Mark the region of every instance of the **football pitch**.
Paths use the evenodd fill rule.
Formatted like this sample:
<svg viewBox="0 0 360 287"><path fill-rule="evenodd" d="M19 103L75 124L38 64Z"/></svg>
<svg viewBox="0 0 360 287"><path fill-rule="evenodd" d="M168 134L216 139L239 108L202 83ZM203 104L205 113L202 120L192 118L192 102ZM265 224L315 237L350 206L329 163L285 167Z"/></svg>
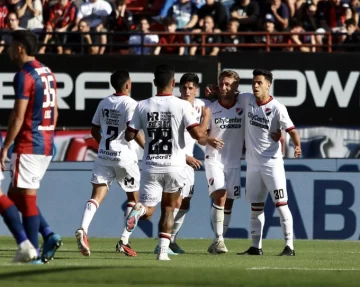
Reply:
<svg viewBox="0 0 360 287"><path fill-rule="evenodd" d="M64 238L64 244L56 254L56 258L46 265L10 264L11 260L15 253L15 244L11 237L0 237L0 285L5 287L16 286L26 287L31 286L78 286L178 286L205 286L209 287L234 286L360 286L360 259L359 242L349 241L323 241L299 240L295 241L296 257L281 257L275 256L283 250L283 242L279 240L264 240L263 246L264 256L240 256L235 253L247 250L250 244L250 240L225 240L230 253L222 255L210 255L206 251L211 242L211 239L195 240L179 240L179 244L188 253L170 257L172 261L156 261L153 252L157 239L132 239L132 246L138 253L137 257L131 258L115 252L116 239L102 238L89 238L92 253L90 257L84 257L77 251L75 238Z"/></svg>

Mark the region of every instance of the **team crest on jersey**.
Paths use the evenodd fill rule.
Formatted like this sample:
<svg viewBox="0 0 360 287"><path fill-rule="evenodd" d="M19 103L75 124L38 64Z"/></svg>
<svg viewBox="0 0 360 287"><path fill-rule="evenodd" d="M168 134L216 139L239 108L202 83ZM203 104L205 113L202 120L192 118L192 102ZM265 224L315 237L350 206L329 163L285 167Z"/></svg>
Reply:
<svg viewBox="0 0 360 287"><path fill-rule="evenodd" d="M269 116L271 114L272 110L270 108L266 108L265 111L266 116Z"/></svg>
<svg viewBox="0 0 360 287"><path fill-rule="evenodd" d="M198 106L197 105L195 108L198 113L200 108Z"/></svg>
<svg viewBox="0 0 360 287"><path fill-rule="evenodd" d="M241 108L236 108L236 112L240 117L242 115L243 111L243 109Z"/></svg>
<svg viewBox="0 0 360 287"><path fill-rule="evenodd" d="M210 178L208 181L210 186L212 186L214 183L214 178Z"/></svg>

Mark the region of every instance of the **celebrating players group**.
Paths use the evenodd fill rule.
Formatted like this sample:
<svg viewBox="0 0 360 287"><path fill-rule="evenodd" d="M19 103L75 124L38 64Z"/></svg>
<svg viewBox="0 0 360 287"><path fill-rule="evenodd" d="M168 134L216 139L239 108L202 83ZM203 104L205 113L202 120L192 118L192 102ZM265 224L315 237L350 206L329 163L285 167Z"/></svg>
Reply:
<svg viewBox="0 0 360 287"><path fill-rule="evenodd" d="M170 260L168 255L177 255L185 252L176 242L176 238L187 214L194 191L194 171L202 167L202 162L192 156L195 142L205 146L205 167L209 195L213 201L210 214L215 237L207 252L213 254L227 253L224 236L230 223L233 202L240 197L241 190L240 185L241 159L245 156L247 162L246 181L246 199L251 205L251 225L252 246L240 255L262 255L262 239L264 223L264 203L269 192L278 211L286 246L279 255L294 256L293 231L293 219L287 203L286 181L280 140L283 129L288 133L295 148L295 158L301 157L300 139L285 107L269 94L272 78L271 72L261 69L253 70L252 93L242 93L238 91L240 78L236 72L229 70L220 73L217 85L208 85L205 95L217 97L213 102L197 98L200 78L194 73L185 73L180 80L180 98L173 95L175 69L167 65L158 65L154 73L154 83L158 93L149 99L137 102L130 97L131 81L128 71L118 70L112 74L110 81L115 93L107 97L100 102L92 120L91 134L99 144L98 154L94 164L91 180L93 187L91 198L87 201L80 228L75 232L78 247L82 255L90 257L90 246L88 240L88 228L96 212L106 195L113 181L117 181L126 194L128 199L123 232L115 250L130 256L137 256L128 241L139 220L148 220L160 202L159 242L154 251L157 260ZM57 119L56 80L50 69L36 60L34 56L37 50L37 37L27 30L14 31L8 55L20 70L14 77L15 101L1 155L1 170L6 170L5 161L9 153L10 146L14 143L10 166L11 182L7 196L0 190L0 212L6 224L16 240L19 247L13 261L37 264L46 263L54 257L56 251L62 244L61 237L53 231L42 215L37 204L37 190L51 160ZM136 150L137 145L144 149L141 174L138 166ZM43 247L39 249L38 232L43 236ZM0 181L4 178L0 171Z"/></svg>

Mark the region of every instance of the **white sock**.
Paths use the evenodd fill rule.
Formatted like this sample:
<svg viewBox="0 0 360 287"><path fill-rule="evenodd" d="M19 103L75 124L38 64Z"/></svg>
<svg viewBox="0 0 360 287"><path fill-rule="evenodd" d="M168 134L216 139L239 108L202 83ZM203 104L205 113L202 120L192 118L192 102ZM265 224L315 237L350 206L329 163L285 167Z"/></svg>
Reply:
<svg viewBox="0 0 360 287"><path fill-rule="evenodd" d="M224 210L224 216L223 231L223 235L225 236L229 226L231 218L231 214L232 210Z"/></svg>
<svg viewBox="0 0 360 287"><path fill-rule="evenodd" d="M128 244L128 240L131 233L126 231L126 220L131 211L135 204L135 202L128 202L127 205L124 215L124 226L122 234L121 239L125 245Z"/></svg>
<svg viewBox="0 0 360 287"><path fill-rule="evenodd" d="M214 242L218 241L222 241L224 240L223 236L223 232L224 214L224 207L216 206L218 205L213 204L211 210L211 219L215 235Z"/></svg>
<svg viewBox="0 0 360 287"><path fill-rule="evenodd" d="M121 239L124 245L128 244L129 238L131 235L133 231L128 231L126 228L126 217L125 220L125 224L123 232L121 236ZM139 203L141 206L140 213L140 217L144 215L146 212L146 207ZM133 208L131 208L129 212L130 215L130 213ZM134 228L133 230L135 230Z"/></svg>
<svg viewBox="0 0 360 287"><path fill-rule="evenodd" d="M159 254L162 253L163 253L167 254L170 242L171 236L171 234L162 232L160 232L159 235L159 239L158 243L159 249Z"/></svg>
<svg viewBox="0 0 360 287"><path fill-rule="evenodd" d="M294 249L293 238L293 218L291 213L287 204L277 207L280 217L280 222L284 235L285 242L285 246L289 246L292 250Z"/></svg>
<svg viewBox="0 0 360 287"><path fill-rule="evenodd" d="M176 237L184 221L186 214L188 211L189 210L175 209L174 212L174 223L172 232L171 237L171 242L176 242Z"/></svg>
<svg viewBox="0 0 360 287"><path fill-rule="evenodd" d="M99 206L99 204L95 199L91 199L87 201L84 212L82 220L81 227L85 232L87 235L88 233L88 229L91 222Z"/></svg>
<svg viewBox="0 0 360 287"><path fill-rule="evenodd" d="M256 210L256 207L254 211L252 208L251 215L251 220L250 224L251 228L252 244L253 247L260 249L262 248L262 241L263 229L265 221L264 210Z"/></svg>

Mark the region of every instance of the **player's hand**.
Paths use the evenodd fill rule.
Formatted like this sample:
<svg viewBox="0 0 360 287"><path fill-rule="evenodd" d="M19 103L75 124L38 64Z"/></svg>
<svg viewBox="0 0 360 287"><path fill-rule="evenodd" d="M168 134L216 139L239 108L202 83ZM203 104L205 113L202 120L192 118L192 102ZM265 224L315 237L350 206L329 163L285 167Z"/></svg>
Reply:
<svg viewBox="0 0 360 287"><path fill-rule="evenodd" d="M223 148L224 144L224 141L223 143L222 139L215 138L211 138L211 137L207 139L207 144L208 144L214 148L218 150L220 150Z"/></svg>
<svg viewBox="0 0 360 287"><path fill-rule="evenodd" d="M1 148L0 159L1 170L4 171L6 170L6 166L5 163L7 156L8 150L3 148L2 150Z"/></svg>
<svg viewBox="0 0 360 287"><path fill-rule="evenodd" d="M219 90L218 86L213 84L210 84L206 86L205 91L205 96L208 97L209 97L215 94L217 97L219 94Z"/></svg>
<svg viewBox="0 0 360 287"><path fill-rule="evenodd" d="M196 159L196 158L190 156L186 156L186 163L194 169L196 170L201 168L202 164L202 162L201 161Z"/></svg>
<svg viewBox="0 0 360 287"><path fill-rule="evenodd" d="M299 146L295 147L294 156L296 158L300 158L302 153L301 148L302 147Z"/></svg>
<svg viewBox="0 0 360 287"><path fill-rule="evenodd" d="M282 135L282 133L280 129L279 128L276 132L272 132L270 135L272 139L276 142L277 142L281 139Z"/></svg>

